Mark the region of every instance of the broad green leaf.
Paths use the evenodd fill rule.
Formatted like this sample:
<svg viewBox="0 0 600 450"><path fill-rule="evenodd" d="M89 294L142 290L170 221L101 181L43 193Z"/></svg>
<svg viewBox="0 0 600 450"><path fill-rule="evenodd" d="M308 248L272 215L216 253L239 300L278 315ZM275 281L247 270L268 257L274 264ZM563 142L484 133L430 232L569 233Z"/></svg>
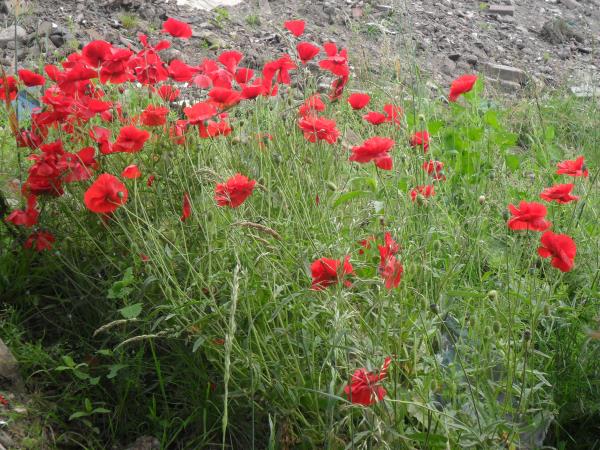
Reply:
<svg viewBox="0 0 600 450"><path fill-rule="evenodd" d="M125 319L131 319L135 318L141 313L142 309L142 305L141 303L137 303L125 307L118 310Z"/></svg>
<svg viewBox="0 0 600 450"><path fill-rule="evenodd" d="M333 207L336 207L340 205L348 202L358 197L365 196L369 194L369 192L363 191L351 191L340 195L333 203Z"/></svg>
<svg viewBox="0 0 600 450"><path fill-rule="evenodd" d="M520 167L520 160L516 155L508 154L506 156L505 154L505 159L507 166L513 171L517 171Z"/></svg>

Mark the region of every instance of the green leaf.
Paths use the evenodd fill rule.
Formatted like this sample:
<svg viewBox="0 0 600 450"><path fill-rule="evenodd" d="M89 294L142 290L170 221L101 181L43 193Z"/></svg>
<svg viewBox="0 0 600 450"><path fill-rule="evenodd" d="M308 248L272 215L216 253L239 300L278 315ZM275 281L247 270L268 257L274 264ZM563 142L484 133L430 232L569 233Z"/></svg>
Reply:
<svg viewBox="0 0 600 450"><path fill-rule="evenodd" d="M137 303L125 307L118 310L125 319L131 319L135 318L141 313L142 309L142 303Z"/></svg>
<svg viewBox="0 0 600 450"><path fill-rule="evenodd" d="M69 417L69 420L73 420L78 418L85 417L89 416L89 412L79 411L74 413Z"/></svg>
<svg viewBox="0 0 600 450"><path fill-rule="evenodd" d="M100 407L92 410L92 414L104 414L112 412L106 408Z"/></svg>
<svg viewBox="0 0 600 450"><path fill-rule="evenodd" d="M133 268L129 266L125 271L121 280L115 282L109 289L107 296L107 298L112 299L124 299L131 293L132 289L130 286L134 283Z"/></svg>
<svg viewBox="0 0 600 450"><path fill-rule="evenodd" d="M513 171L517 171L520 167L520 159L515 155L508 154L506 156L505 154L505 159L507 166Z"/></svg>
<svg viewBox="0 0 600 450"><path fill-rule="evenodd" d="M490 109L484 114L483 119L485 123L494 129L497 130L501 129L501 126L498 121L498 114L496 110Z"/></svg>
<svg viewBox="0 0 600 450"><path fill-rule="evenodd" d="M92 405L91 400L90 402L89 398L85 398L84 403L85 410L88 412L91 412L93 408Z"/></svg>
<svg viewBox="0 0 600 450"><path fill-rule="evenodd" d="M427 124L427 131L428 131L430 135L435 135L439 133L443 128L445 124L443 121L439 120L435 120L430 122Z"/></svg>
<svg viewBox="0 0 600 450"><path fill-rule="evenodd" d="M193 345L192 350L193 353L197 351L200 346L202 345L205 340L205 336L201 336L197 338Z"/></svg>
<svg viewBox="0 0 600 450"><path fill-rule="evenodd" d="M547 143L552 142L554 139L555 135L555 131L554 127L550 125L551 126L546 127L544 131L544 138Z"/></svg>
<svg viewBox="0 0 600 450"><path fill-rule="evenodd" d="M363 191L351 191L340 195L334 202L333 205L334 208L340 205L348 202L358 197L364 196L369 194L369 192Z"/></svg>
<svg viewBox="0 0 600 450"><path fill-rule="evenodd" d="M110 367L109 375L108 373L107 377L109 379L115 378L120 370L127 367L127 365L123 364L115 364Z"/></svg>

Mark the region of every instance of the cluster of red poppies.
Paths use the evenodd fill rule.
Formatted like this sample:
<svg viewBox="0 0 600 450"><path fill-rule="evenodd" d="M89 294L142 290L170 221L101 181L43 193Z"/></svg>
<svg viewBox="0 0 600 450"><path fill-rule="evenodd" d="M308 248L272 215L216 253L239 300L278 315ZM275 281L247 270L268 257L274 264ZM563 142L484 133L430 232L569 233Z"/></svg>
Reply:
<svg viewBox="0 0 600 450"><path fill-rule="evenodd" d="M544 232L540 238L541 243L537 253L543 258L551 257L551 265L566 273L573 269L576 252L576 244L570 236L563 234L556 234L548 229L553 225L546 219L547 209L542 203L521 201L518 207L511 204L508 206L511 216L507 223L510 230L524 230ZM540 198L547 202L555 202L559 204L564 204L576 201L580 198L570 194L574 187L573 182L568 184L558 184L546 189L540 194ZM588 171L585 167L583 155L574 160L567 160L558 163L556 174L574 177L588 177Z"/></svg>
<svg viewBox="0 0 600 450"><path fill-rule="evenodd" d="M191 66L176 58L167 64L161 60L159 52L170 47L170 41L162 40L152 46L147 36L139 34L143 49L137 52L99 40L91 42L80 51L68 56L60 68L51 64L45 67L45 76L24 69L18 71L18 80L11 76L0 77L0 96L9 111L21 83L27 87L48 85L40 98L43 108L32 112L30 129L13 129L18 145L32 150L28 175L21 188L26 207L10 212L5 221L26 228L37 227L40 214L37 201L40 196L57 197L63 195L65 184L93 180L82 197L87 210L107 218L128 201L129 192L125 183L112 173L100 173L105 158L115 153L136 155L150 142L156 142L162 134L166 134L174 145L184 145L188 134L195 126L201 139L229 135L232 131L227 111L244 101L277 95L280 85L291 85L290 73L298 67L293 57L288 54L266 63L258 76L253 69L239 66L244 54L234 50L222 52L216 60L205 59L197 66ZM320 95L312 95L298 109L298 126L307 141L335 144L341 136L335 121L319 114L327 108ZM387 391L377 383L385 378L391 359L387 357L380 373L376 376L363 368L356 371L345 391L352 402L369 405L383 398ZM349 255L341 259L319 258L311 264L312 290L321 290L338 283L351 286L349 278L354 272ZM388 137L372 136L350 150L349 161L363 164L373 162L378 169L389 171L394 167L390 153L396 142ZM339 49L334 43L324 43L324 57L317 65L334 76L328 98L332 102L341 99L350 74L346 49ZM119 102L108 100L104 85L118 85L122 93L124 82L137 82L148 90L153 102L138 115L128 116ZM402 279L403 267L398 256L400 247L387 231L378 247L380 259L378 269L387 290L397 287ZM214 198L218 206L237 208L252 194L257 182L237 173L226 181L215 186ZM545 232L539 252L544 257L553 256L552 264L563 270L571 270L576 246L569 237ZM522 202L519 208L509 206L514 217L508 223L512 229L546 230L550 225L544 218L546 211L544 205ZM170 104L179 98L180 90L175 83L187 83L207 91L207 98L183 109L185 118L169 122ZM385 104L380 111L372 110L361 117L373 126L400 127L403 111L397 105ZM49 232L39 228L26 239L25 247L41 251L51 249L56 238ZM573 184L553 186L540 194L544 200L564 203L577 199L570 195ZM475 75L465 75L452 82L448 100L453 101L472 89L477 79ZM185 40L193 34L190 26L169 18L163 25L163 32ZM322 53L319 46L303 41L296 44L297 60L305 64ZM574 176L587 176L582 159L560 163L558 172ZM431 160L423 163L423 169L435 182L445 180L442 161ZM412 134L409 144L428 153L430 138L427 129ZM367 93L354 93L346 99L353 110L359 111L367 107L371 99ZM416 187L409 192L412 202L435 195L433 183ZM133 159L119 174L123 180L136 180L144 175ZM305 23L299 20L285 22L284 27L298 39L304 33ZM180 221L186 221L192 214L192 198L184 191ZM378 240L373 236L360 242L360 255ZM114 139L110 129L99 123L119 123L119 132ZM264 146L273 137L259 134L259 145ZM145 184L151 189L156 177L150 173ZM50 141L49 135L69 136ZM67 143L77 151L65 151Z"/></svg>

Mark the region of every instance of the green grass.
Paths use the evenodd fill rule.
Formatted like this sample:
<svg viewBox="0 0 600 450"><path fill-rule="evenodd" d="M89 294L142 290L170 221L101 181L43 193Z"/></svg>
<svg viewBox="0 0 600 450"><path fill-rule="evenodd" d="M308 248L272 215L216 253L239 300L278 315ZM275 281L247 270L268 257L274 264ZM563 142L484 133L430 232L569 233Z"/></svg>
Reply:
<svg viewBox="0 0 600 450"><path fill-rule="evenodd" d="M67 195L57 200L43 200L43 225L57 236L56 249L44 254L23 253L19 231L0 228L0 292L6 301L0 335L16 353L29 386L39 393L39 411L54 430L57 448L102 448L143 435L157 436L165 448L229 447L234 448L501 448L536 443L533 434L550 427L546 444L562 448L593 448L597 443L599 349L586 332L598 328L598 173L600 132L594 121L599 111L595 103L557 96L503 106L499 99L486 98L481 85L454 105L396 86L372 92L371 109L402 97L403 127L370 126L343 101L330 106L323 114L336 120L343 137L351 130L362 139L377 135L394 138L394 169L388 172L350 162L342 145L309 144L297 128L296 108L285 98L248 102L231 112L234 136L203 141L191 133L184 148L175 146L158 131L140 154L115 154L102 158L102 171L116 174L135 161L146 175L156 174L155 186L148 188L143 180L128 181L129 200L107 224L85 209L81 200L88 182L67 185ZM537 256L539 233L511 232L506 225L507 204L537 200L542 189L567 178L554 175L556 161L585 154L591 177L574 180L579 203L547 206L555 231L570 234L578 246L575 270L564 275ZM386 400L368 408L353 406L342 391L356 368L378 369L387 355L393 357L388 378L382 383L388 392ZM377 273L378 253L375 246L360 256L358 241L372 235L380 241L387 230L400 245L404 274L399 288L387 291ZM351 287L334 286L323 292L310 291L310 263L320 257L340 258L349 254L356 273ZM218 208L213 198L215 185L238 171L261 183L246 203L236 210ZM446 181L436 184L436 195L418 204L410 202L409 189L430 182L420 165L430 158L444 161ZM3 182L18 175L16 155L6 131L1 135L3 196L18 200ZM148 96L113 92L132 116L145 108ZM427 128L433 136L429 154L407 145L411 132ZM180 223L183 191L191 195L192 217ZM244 220L277 230L280 240L257 229L236 225ZM256 133L270 133L274 139L261 149Z"/></svg>

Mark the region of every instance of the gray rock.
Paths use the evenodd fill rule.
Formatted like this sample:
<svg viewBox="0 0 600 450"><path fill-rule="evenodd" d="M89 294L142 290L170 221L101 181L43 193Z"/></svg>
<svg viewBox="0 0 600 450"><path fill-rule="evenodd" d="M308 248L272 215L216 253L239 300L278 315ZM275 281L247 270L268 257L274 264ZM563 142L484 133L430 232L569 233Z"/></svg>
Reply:
<svg viewBox="0 0 600 450"><path fill-rule="evenodd" d="M14 382L19 379L18 364L15 358L10 350L0 338L0 378L8 379Z"/></svg>
<svg viewBox="0 0 600 450"><path fill-rule="evenodd" d="M489 15L502 16L513 16L514 14L514 7L509 5L491 5L486 9L485 8L484 13Z"/></svg>
<svg viewBox="0 0 600 450"><path fill-rule="evenodd" d="M579 7L580 5L577 1L573 0L560 0L560 2L568 8L571 9L575 9Z"/></svg>
<svg viewBox="0 0 600 450"><path fill-rule="evenodd" d="M10 26L0 30L0 47L5 47L8 42L15 40L15 26ZM26 40L28 34L25 29L18 25L17 24L16 31L16 36L18 41L22 42Z"/></svg>
<svg viewBox="0 0 600 450"><path fill-rule="evenodd" d="M492 63L487 62L483 66L483 72L490 77L504 81L520 84L525 83L527 79L527 76L523 70L514 67Z"/></svg>
<svg viewBox="0 0 600 450"><path fill-rule="evenodd" d="M61 34L51 34L49 38L52 43L58 48L59 48L66 43L65 36Z"/></svg>
<svg viewBox="0 0 600 450"><path fill-rule="evenodd" d="M126 450L160 450L161 446L160 442L157 438L150 436L143 436L135 440L135 442L127 447Z"/></svg>
<svg viewBox="0 0 600 450"><path fill-rule="evenodd" d="M565 20L559 18L551 20L544 23L540 32L540 35L543 39L552 44L562 44L567 42L572 39L573 39L581 43L584 41L583 35L570 26Z"/></svg>

